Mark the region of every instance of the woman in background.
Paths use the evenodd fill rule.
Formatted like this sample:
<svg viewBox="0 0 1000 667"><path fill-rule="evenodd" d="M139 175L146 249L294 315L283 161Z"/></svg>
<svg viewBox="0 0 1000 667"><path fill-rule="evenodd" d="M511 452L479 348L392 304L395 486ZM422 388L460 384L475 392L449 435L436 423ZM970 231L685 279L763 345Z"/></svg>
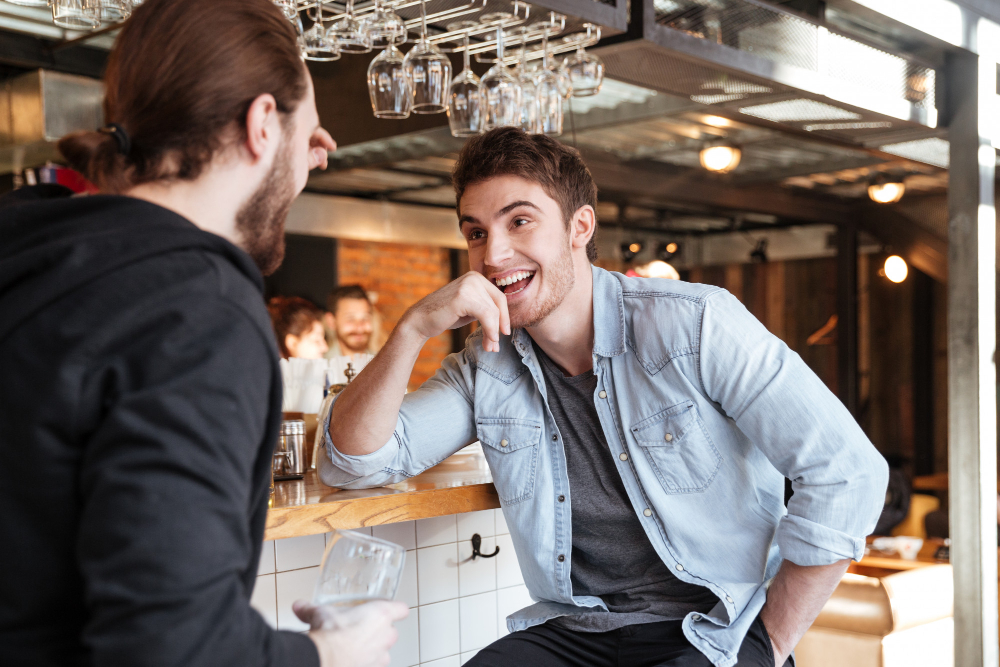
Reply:
<svg viewBox="0 0 1000 667"><path fill-rule="evenodd" d="M290 297L276 296L269 300L268 309L276 337L280 354L283 359L293 358L322 359L328 350L325 334L321 319L322 311L307 300L299 297Z"/></svg>

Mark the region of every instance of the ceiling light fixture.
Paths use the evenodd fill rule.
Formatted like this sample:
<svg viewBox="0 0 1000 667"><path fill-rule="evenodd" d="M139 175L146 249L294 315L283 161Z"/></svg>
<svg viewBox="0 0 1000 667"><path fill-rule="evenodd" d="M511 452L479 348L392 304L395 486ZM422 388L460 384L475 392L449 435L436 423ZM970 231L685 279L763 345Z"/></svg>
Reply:
<svg viewBox="0 0 1000 667"><path fill-rule="evenodd" d="M892 177L884 174L880 174L868 185L868 194L871 200L877 203L884 204L896 203L902 198L905 192L905 184L902 177Z"/></svg>
<svg viewBox="0 0 1000 667"><path fill-rule="evenodd" d="M741 152L739 148L726 144L716 144L707 146L700 151L699 156L701 165L707 170L719 173L726 173L734 169L739 165L741 157Z"/></svg>
<svg viewBox="0 0 1000 667"><path fill-rule="evenodd" d="M750 259L752 263L768 263L767 248L768 243L766 238L764 239L760 239L754 249L750 254Z"/></svg>
<svg viewBox="0 0 1000 667"><path fill-rule="evenodd" d="M622 259L625 261L630 261L643 250L643 243L636 241L622 243L621 248Z"/></svg>
<svg viewBox="0 0 1000 667"><path fill-rule="evenodd" d="M895 283L900 283L904 281L908 274L908 267L906 261L901 257L897 255L891 255L885 261L883 271L886 278Z"/></svg>
<svg viewBox="0 0 1000 667"><path fill-rule="evenodd" d="M667 262L679 252L680 248L679 243L671 241L664 244L660 244L657 248L656 256L660 261Z"/></svg>

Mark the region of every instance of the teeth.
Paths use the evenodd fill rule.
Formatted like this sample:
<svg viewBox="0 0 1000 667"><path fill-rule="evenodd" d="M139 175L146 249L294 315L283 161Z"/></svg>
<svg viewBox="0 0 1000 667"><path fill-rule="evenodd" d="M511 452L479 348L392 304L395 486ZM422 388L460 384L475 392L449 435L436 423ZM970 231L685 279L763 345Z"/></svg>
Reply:
<svg viewBox="0 0 1000 667"><path fill-rule="evenodd" d="M533 275L533 272L523 271L519 271L504 278L496 279L495 282L498 287L503 287L527 278Z"/></svg>

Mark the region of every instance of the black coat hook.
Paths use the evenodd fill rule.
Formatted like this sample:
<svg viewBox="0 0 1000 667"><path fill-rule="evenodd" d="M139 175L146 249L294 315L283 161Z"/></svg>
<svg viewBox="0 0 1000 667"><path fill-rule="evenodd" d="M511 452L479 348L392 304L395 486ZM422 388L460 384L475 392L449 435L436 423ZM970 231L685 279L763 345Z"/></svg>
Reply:
<svg viewBox="0 0 1000 667"><path fill-rule="evenodd" d="M498 545L492 554L487 554L481 553L480 549L482 544L482 538L477 532L471 537L472 549L472 557L468 560L475 560L477 556L484 558L491 558L496 556L500 552L500 548Z"/></svg>

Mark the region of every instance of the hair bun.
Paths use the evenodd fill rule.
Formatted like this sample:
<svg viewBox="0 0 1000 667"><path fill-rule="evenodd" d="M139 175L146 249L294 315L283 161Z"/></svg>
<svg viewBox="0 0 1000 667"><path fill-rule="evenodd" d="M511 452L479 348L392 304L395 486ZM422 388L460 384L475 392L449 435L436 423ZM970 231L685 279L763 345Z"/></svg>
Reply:
<svg viewBox="0 0 1000 667"><path fill-rule="evenodd" d="M82 174L102 191L115 193L127 188L127 182L122 173L124 165L124 157L120 152L120 145L114 134L100 131L83 131L70 134L60 139L57 145L58 149L71 167Z"/></svg>

